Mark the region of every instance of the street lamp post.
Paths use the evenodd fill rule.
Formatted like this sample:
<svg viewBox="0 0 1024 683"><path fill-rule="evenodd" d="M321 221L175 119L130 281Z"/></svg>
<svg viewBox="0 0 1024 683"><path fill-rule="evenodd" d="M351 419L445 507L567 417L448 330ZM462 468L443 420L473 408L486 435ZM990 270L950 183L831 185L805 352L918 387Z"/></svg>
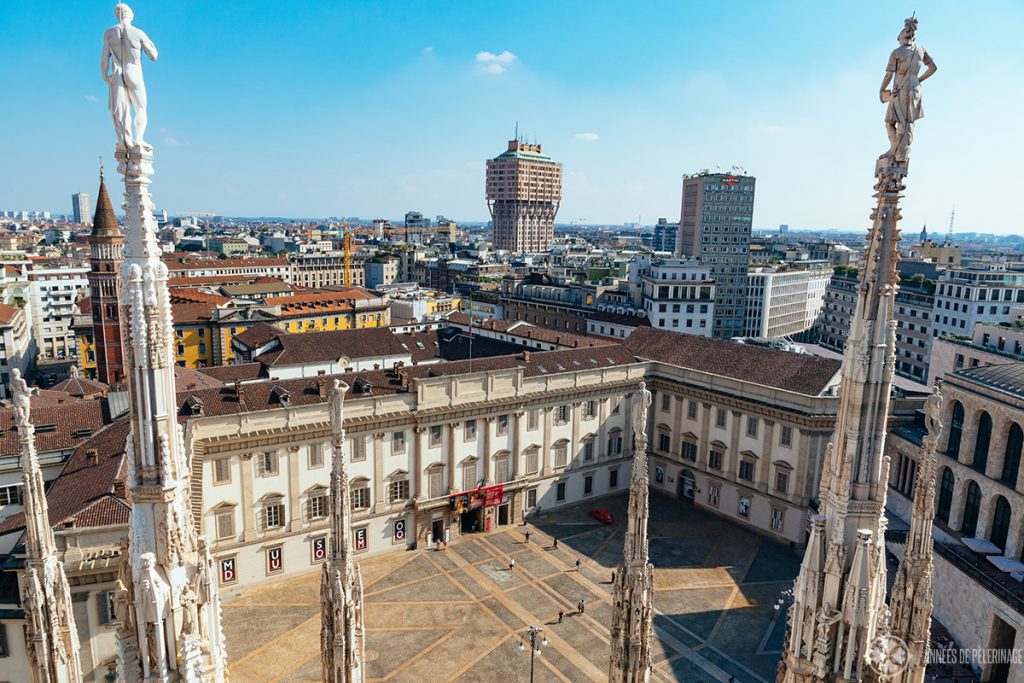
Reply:
<svg viewBox="0 0 1024 683"><path fill-rule="evenodd" d="M542 636L538 643L538 636L545 630L541 627L535 627L531 625L528 628L528 634L530 641L530 648L531 652L530 657L530 683L534 683L534 674L535 658L541 655L541 647L549 645L546 636ZM524 652L526 648L525 642L521 641L519 645L520 652Z"/></svg>

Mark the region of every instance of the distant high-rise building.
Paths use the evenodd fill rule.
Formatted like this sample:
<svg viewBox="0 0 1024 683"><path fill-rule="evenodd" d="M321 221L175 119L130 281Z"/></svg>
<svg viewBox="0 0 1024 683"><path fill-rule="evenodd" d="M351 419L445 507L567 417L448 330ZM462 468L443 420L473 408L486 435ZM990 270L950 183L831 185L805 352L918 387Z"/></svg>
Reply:
<svg viewBox="0 0 1024 683"><path fill-rule="evenodd" d="M714 337L729 338L743 334L747 293L747 271L755 188L755 177L717 173L696 175L684 178L678 254L696 258L709 267L716 284L716 296L713 332Z"/></svg>
<svg viewBox="0 0 1024 683"><path fill-rule="evenodd" d="M651 246L653 251L676 253L677 241L679 231L679 223L670 223L664 218L659 218L654 230Z"/></svg>
<svg viewBox="0 0 1024 683"><path fill-rule="evenodd" d="M411 211L405 214L404 229L405 227L405 242L412 244L422 244L424 241L424 229L429 227L430 220L423 217L423 213Z"/></svg>
<svg viewBox="0 0 1024 683"><path fill-rule="evenodd" d="M789 230L789 225L787 224L780 224L779 227L779 231L780 235L784 235L788 234Z"/></svg>
<svg viewBox="0 0 1024 683"><path fill-rule="evenodd" d="M77 193L72 195L72 200L73 218L74 222L78 224L91 225L90 199L90 195L86 193Z"/></svg>
<svg viewBox="0 0 1024 683"><path fill-rule="evenodd" d="M554 222L561 199L562 166L543 153L541 144L529 144L519 140L511 140L505 153L487 161L486 197L493 223L493 242L495 248L518 252L545 252L554 240Z"/></svg>

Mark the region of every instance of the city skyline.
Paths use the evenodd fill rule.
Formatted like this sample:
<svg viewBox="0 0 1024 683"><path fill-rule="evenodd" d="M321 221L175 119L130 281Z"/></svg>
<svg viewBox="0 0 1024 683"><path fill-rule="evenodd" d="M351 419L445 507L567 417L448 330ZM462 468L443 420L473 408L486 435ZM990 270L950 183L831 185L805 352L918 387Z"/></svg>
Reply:
<svg viewBox="0 0 1024 683"><path fill-rule="evenodd" d="M873 100L882 76L878 61L891 50L910 3L898 3L880 16L865 16L854 2L811 9L793 4L743 8L657 6L642 16L609 6L517 6L516 11L459 4L407 8L393 17L380 5L356 8L312 2L285 11L272 2L236 7L141 2L134 9L153 17L161 58L146 74L157 95L150 129L162 184L155 203L173 212L207 211L235 216L401 216L407 210L485 222L484 164L518 129L565 165L564 197L558 223L654 223L659 216L678 221L683 173L741 164L760 181L753 227L864 229L869 208L863 199L863 149L876 141L885 107ZM958 230L1002 234L1020 232L1015 216L962 187L1014 183L1022 173L999 159L999 151L1019 147L1021 132L976 125L974 93L986 93L990 105L1006 111L1020 106L1022 95L1004 87L1024 59L1009 47L1021 8L1007 3L983 16L961 16L955 4L942 2L921 16L927 48L938 56L943 79L931 94L922 126L929 132L915 147L914 191L904 209L905 227L944 234L955 204ZM95 192L98 143L109 120L103 83L95 69L96 31L113 23L113 17L59 1L45 18L18 3L0 7L0 22L12 37L0 50L8 63L34 63L35 69L5 69L0 86L29 102L1 115L6 130L46 130L46 136L10 136L0 206L66 213L69 192ZM65 150L57 164L39 162L59 146ZM530 31L511 30L517 22L528 22ZM39 68L52 76L41 86ZM47 35L68 36L56 44Z"/></svg>

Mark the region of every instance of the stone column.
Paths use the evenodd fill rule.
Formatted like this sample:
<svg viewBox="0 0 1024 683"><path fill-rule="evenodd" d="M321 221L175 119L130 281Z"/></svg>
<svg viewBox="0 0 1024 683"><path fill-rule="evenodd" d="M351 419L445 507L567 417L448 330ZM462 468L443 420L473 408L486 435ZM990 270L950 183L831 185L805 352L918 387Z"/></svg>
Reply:
<svg viewBox="0 0 1024 683"><path fill-rule="evenodd" d="M539 455L540 460L539 465L539 472L541 477L549 475L549 453L551 446L552 420L553 406L545 406L543 409L543 437L541 451Z"/></svg>
<svg viewBox="0 0 1024 683"><path fill-rule="evenodd" d="M763 492L767 493L774 488L771 481L772 457L773 453L773 441L774 421L766 419L761 420L762 430L762 449L760 474L758 480L758 488ZM809 456L805 455L804 459Z"/></svg>
<svg viewBox="0 0 1024 683"><path fill-rule="evenodd" d="M674 400L675 406L675 413L671 433L673 453L673 459L680 462L682 461L682 449L684 429L684 420L683 413L685 400L677 395Z"/></svg>
<svg viewBox="0 0 1024 683"><path fill-rule="evenodd" d="M299 446L290 446L278 451L278 457L284 459L287 467L287 480L289 509L289 523L287 529L291 531L301 528L302 514L299 488L300 484L299 473ZM279 461L279 469L282 469Z"/></svg>
<svg viewBox="0 0 1024 683"><path fill-rule="evenodd" d="M736 410L730 410L729 412L732 418L731 434L726 455L727 462L724 464L725 470L725 476L729 481L733 482L737 481L738 466L739 460L739 446L740 420L741 412Z"/></svg>
<svg viewBox="0 0 1024 683"><path fill-rule="evenodd" d="M424 447L423 442L425 433L428 428L418 425L414 427L413 462L412 485L414 489L410 495L418 499L423 499L423 488L422 484L423 478L422 456Z"/></svg>
<svg viewBox="0 0 1024 683"><path fill-rule="evenodd" d="M985 475L989 478L995 480L1001 480L1002 471L1005 458L1005 453L1010 423L1001 419L998 423L993 417L993 424Z"/></svg>
<svg viewBox="0 0 1024 683"><path fill-rule="evenodd" d="M962 524L962 520L965 508L965 502L967 489L968 479L963 473L958 473L954 470L956 477L954 487L954 492L950 509L949 527L955 531L960 531Z"/></svg>
<svg viewBox="0 0 1024 683"><path fill-rule="evenodd" d="M595 451L595 458L598 463L603 462L607 457L607 427L606 422L608 418L608 409L607 411L608 398L601 398L597 400L598 416L598 428L596 437L597 441Z"/></svg>
<svg viewBox="0 0 1024 683"><path fill-rule="evenodd" d="M523 410L515 410L510 417L512 421L512 445L509 465L510 469L509 474L512 481L518 478L521 468L520 461L522 445L522 431L525 414Z"/></svg>
<svg viewBox="0 0 1024 683"><path fill-rule="evenodd" d="M388 474L385 470L384 465L383 444L384 432L377 432L372 434L368 434L367 438L370 442L370 449L372 449L373 465L374 499L374 513L382 513L386 510L388 503L385 494L385 478Z"/></svg>
<svg viewBox="0 0 1024 683"><path fill-rule="evenodd" d="M577 401L571 404L571 412L570 416L571 424L571 441L569 445L567 469L573 468L579 456L579 450L580 446L579 437L579 430L582 411L580 410L581 402Z"/></svg>
<svg viewBox="0 0 1024 683"><path fill-rule="evenodd" d="M243 540L248 542L256 539L255 522L256 511L254 507L253 492L254 475L252 461L254 453L241 454L241 476L242 490L241 494L243 525Z"/></svg>
<svg viewBox="0 0 1024 683"><path fill-rule="evenodd" d="M462 431L458 432L456 431L457 423L447 423L449 443L446 464L448 487L449 493L455 492L455 460L457 449L457 443L461 442L464 425L462 423Z"/></svg>
<svg viewBox="0 0 1024 683"><path fill-rule="evenodd" d="M960 448L957 460L962 464L970 466L973 461L977 431L977 420L975 415L973 409L965 405L965 411L964 424L961 437Z"/></svg>
<svg viewBox="0 0 1024 683"><path fill-rule="evenodd" d="M1020 559L1022 547L1022 540L1024 540L1024 530L1022 530L1022 516L1024 516L1024 512L1019 506L1012 509L1009 527L1010 531L1007 538L1004 556L1010 559Z"/></svg>
<svg viewBox="0 0 1024 683"><path fill-rule="evenodd" d="M496 416L486 416L483 421L483 452L481 457L482 465L482 472L479 474L478 479L482 478L486 484L492 483L491 472L491 457L492 441L491 436L492 426L496 419Z"/></svg>
<svg viewBox="0 0 1024 683"><path fill-rule="evenodd" d="M986 493L985 489L982 489L982 498L979 510L977 526L975 537L980 538L987 538L990 531L995 501L997 497L995 493Z"/></svg>
<svg viewBox="0 0 1024 683"><path fill-rule="evenodd" d="M710 435L710 425L712 410L712 404L708 402L701 402L701 410L700 417L701 423L697 459L695 465L703 464L705 471L709 469L708 464L708 460L710 448L709 433Z"/></svg>
<svg viewBox="0 0 1024 683"><path fill-rule="evenodd" d="M632 424L633 394L629 392L622 400L621 404L625 422L622 433L623 435L622 452L620 457L625 457L632 458L634 453L634 442Z"/></svg>

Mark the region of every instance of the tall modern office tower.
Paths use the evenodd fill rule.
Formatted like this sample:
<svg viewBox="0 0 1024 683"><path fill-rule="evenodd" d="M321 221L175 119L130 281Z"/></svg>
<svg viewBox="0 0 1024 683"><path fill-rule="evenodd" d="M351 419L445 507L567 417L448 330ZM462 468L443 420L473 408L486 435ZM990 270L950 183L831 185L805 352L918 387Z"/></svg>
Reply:
<svg viewBox="0 0 1024 683"><path fill-rule="evenodd" d="M554 222L561 199L562 166L543 153L541 144L529 144L520 140L510 140L506 152L487 162L486 197L494 228L493 247L514 252L544 252L554 240Z"/></svg>
<svg viewBox="0 0 1024 683"><path fill-rule="evenodd" d="M72 195L72 199L73 219L76 224L81 224L90 225L90 196L86 193L77 193Z"/></svg>
<svg viewBox="0 0 1024 683"><path fill-rule="evenodd" d="M87 276L89 285L92 313L92 323L97 365L97 379L109 385L119 384L125 380L118 309L119 281L119 271L123 256L124 238L116 217L101 173L96 212L92 232L89 238L90 254L90 271Z"/></svg>
<svg viewBox="0 0 1024 683"><path fill-rule="evenodd" d="M717 289L712 335L720 339L743 335L747 288L747 271L756 179L750 176L702 173L684 177L678 254L698 259L710 268Z"/></svg>

